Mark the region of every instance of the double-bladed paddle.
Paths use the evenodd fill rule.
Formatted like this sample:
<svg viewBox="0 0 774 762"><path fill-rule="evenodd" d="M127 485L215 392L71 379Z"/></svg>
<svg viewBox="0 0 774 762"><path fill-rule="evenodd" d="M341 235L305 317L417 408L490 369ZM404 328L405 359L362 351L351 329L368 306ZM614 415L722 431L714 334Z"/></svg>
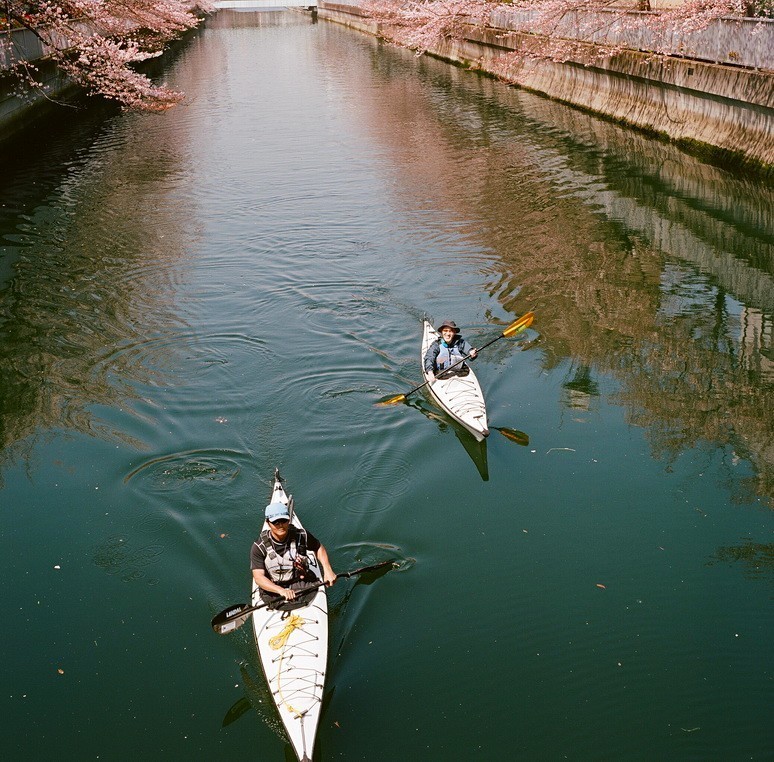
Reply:
<svg viewBox="0 0 774 762"><path fill-rule="evenodd" d="M477 353L494 343L502 338L515 336L516 335L531 325L535 317L533 312L528 312L508 326L501 334L477 349ZM378 401L376 404L381 405L392 405L406 400L408 396L427 385L430 381L426 381L403 394L390 396ZM447 373L448 371L470 359L469 354L445 369L442 373Z"/></svg>
<svg viewBox="0 0 774 762"><path fill-rule="evenodd" d="M222 635L233 631L242 626L250 614L257 610L265 608L275 608L285 602L284 597L275 602L251 605L245 603L235 604L222 611L211 620L211 626L215 632ZM347 578L367 572L376 570L390 565L394 565L398 562L394 559L339 574L336 579ZM298 592L304 594L325 585L325 581L320 581Z"/></svg>

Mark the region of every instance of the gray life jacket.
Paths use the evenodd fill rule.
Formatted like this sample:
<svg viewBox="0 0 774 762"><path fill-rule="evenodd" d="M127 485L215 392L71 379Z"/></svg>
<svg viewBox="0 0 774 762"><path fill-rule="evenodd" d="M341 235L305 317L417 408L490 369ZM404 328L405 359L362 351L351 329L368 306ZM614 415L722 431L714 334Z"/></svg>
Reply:
<svg viewBox="0 0 774 762"><path fill-rule="evenodd" d="M461 360L465 357L461 352L459 346L459 342L455 342L451 347L447 346L443 340L439 340L439 353L435 361L437 372L441 372L446 368ZM464 368L464 364L459 364L456 369Z"/></svg>
<svg viewBox="0 0 774 762"><path fill-rule="evenodd" d="M278 554L268 529L261 531L260 542L266 552L264 563L266 573L271 580L279 585L286 586L301 579L298 566L297 559L306 558L308 571L304 577L305 581L312 581L323 578L315 554L307 549L307 534L305 530L293 526L289 532L288 539L284 545L284 552Z"/></svg>

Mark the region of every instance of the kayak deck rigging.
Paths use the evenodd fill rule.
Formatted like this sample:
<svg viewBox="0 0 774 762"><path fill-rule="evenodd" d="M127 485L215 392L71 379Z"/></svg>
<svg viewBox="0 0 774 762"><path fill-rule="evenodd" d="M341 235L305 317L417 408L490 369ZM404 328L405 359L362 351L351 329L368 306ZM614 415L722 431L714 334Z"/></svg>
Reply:
<svg viewBox="0 0 774 762"><path fill-rule="evenodd" d="M295 753L301 762L311 760L322 704L327 662L328 638L328 614L325 587L319 587L307 604L288 610L262 607L253 613L253 626L259 657L271 695ZM292 500L285 492L277 472L270 501L289 505ZM260 588L253 582L253 605L261 605ZM291 510L293 526L302 527L297 514Z"/></svg>
<svg viewBox="0 0 774 762"><path fill-rule="evenodd" d="M276 700L278 705L282 705L297 718L305 716L310 710L309 703L316 704L321 698L317 689L323 687L324 676L315 670L297 666L291 662L295 653L305 653L316 658L318 654L310 648L306 648L307 644L319 645L319 637L302 629L307 620L297 614L293 614L278 635L270 636L269 645L280 652L271 662L278 664L276 676L270 683L270 689ZM307 641L296 639L292 646L294 653L286 658L287 642L290 636L297 631L307 636ZM307 707L302 710L295 707L302 699ZM314 620L314 625L319 625L319 620ZM271 683L276 681L276 689Z"/></svg>

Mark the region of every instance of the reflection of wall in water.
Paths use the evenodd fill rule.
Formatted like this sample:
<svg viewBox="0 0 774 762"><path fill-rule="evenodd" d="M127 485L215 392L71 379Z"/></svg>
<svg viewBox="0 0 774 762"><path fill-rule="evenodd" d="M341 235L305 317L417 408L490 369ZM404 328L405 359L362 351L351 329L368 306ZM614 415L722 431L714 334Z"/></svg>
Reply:
<svg viewBox="0 0 774 762"><path fill-rule="evenodd" d="M581 365L570 370L571 378L563 383L563 404L575 413L588 413L596 408L600 394L597 382L593 379L592 368L586 365Z"/></svg>
<svg viewBox="0 0 774 762"><path fill-rule="evenodd" d="M456 215L458 229L496 257L487 290L512 314L535 306L546 366L555 367L570 357L573 365L563 391L563 405L583 415L595 405L595 396L573 375L582 367L617 377L623 390L617 400L630 409L630 421L647 429L655 453L669 459L704 440L716 446L738 446L759 472L753 490L774 495L774 456L766 445L772 434L771 396L762 377L739 368L741 307L770 316L774 309L774 253L770 194L765 187L740 179L686 156L675 148L538 97L452 69L437 61L412 59L403 51L388 50L374 61L370 74L381 86L370 97L351 104L358 118L395 157L404 204L413 197ZM759 343L748 348L759 367L766 364Z"/></svg>
<svg viewBox="0 0 774 762"><path fill-rule="evenodd" d="M740 356L744 368L756 374L766 383L774 383L774 322L771 315L766 315L760 311L752 308L744 308L741 315ZM770 411L773 416L774 412Z"/></svg>

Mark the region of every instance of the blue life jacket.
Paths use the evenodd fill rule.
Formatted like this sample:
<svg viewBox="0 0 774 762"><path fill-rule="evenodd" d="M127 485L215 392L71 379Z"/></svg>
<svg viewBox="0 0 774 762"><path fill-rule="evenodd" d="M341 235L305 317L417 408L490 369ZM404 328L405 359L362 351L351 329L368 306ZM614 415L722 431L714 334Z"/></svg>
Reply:
<svg viewBox="0 0 774 762"><path fill-rule="evenodd" d="M435 361L438 374L446 368L461 360L465 357L461 352L459 346L460 342L455 340L451 346L446 343L444 339L439 339L439 353ZM460 364L456 369L461 369L464 364Z"/></svg>

